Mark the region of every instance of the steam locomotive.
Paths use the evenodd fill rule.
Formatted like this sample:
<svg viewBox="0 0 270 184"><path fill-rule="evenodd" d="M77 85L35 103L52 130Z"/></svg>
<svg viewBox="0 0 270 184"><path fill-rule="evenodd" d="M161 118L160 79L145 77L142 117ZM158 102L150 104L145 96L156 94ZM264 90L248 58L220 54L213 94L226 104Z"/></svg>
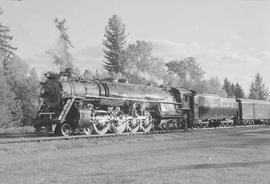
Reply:
<svg viewBox="0 0 270 184"><path fill-rule="evenodd" d="M43 104L40 109L35 120L34 126L37 132L47 131L59 135L67 136L74 132L82 132L88 135L94 132L101 135L105 134L110 131L120 134L126 131L133 133L139 131L148 132L152 129L158 129L179 128L184 127L185 123L191 119L189 102L182 103L182 98L191 99L192 91L181 88L177 88L161 86L160 87L148 85L138 85L114 82L107 82L99 80L88 81L69 79L61 75L51 73L47 73L45 82L41 83L41 98L43 98Z"/></svg>
<svg viewBox="0 0 270 184"><path fill-rule="evenodd" d="M83 133L87 135L94 133L102 135L108 132L113 132L120 134L126 131L133 133L139 131L148 132L155 129L174 129L200 127L206 127L229 126L244 124L251 124L270 123L270 102L257 100L244 99L224 98L214 95L195 94L197 92L184 88L179 88L163 86L139 85L115 82L108 82L100 80L90 80L90 81L70 79L68 74L59 74L47 73L45 82L41 83L41 96L43 103L35 119L34 126L37 132L50 132L59 135L68 136L73 133Z"/></svg>

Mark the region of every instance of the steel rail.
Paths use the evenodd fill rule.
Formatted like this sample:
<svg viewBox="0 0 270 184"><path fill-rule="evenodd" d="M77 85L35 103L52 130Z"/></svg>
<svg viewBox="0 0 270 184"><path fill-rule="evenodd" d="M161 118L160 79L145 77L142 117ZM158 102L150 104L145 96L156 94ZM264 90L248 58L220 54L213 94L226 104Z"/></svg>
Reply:
<svg viewBox="0 0 270 184"><path fill-rule="evenodd" d="M96 134L88 135L82 135L62 136L52 136L42 137L42 136L27 138L28 137L12 138L6 138L6 140L2 140L0 138L0 145L3 144L18 143L35 142L39 142L63 140L69 140L86 139L103 138L107 137L126 136L135 136L142 135L161 134L179 132L185 132L184 129L175 129L173 130L156 130L148 132L137 132L135 133L127 132L120 134L112 133L101 135ZM226 129L239 128L258 127L264 127L268 125L248 125L244 126L240 125L242 126L219 127L199 128L188 129L188 130L197 131L202 131L220 129ZM13 139L11 140L7 140L8 139Z"/></svg>

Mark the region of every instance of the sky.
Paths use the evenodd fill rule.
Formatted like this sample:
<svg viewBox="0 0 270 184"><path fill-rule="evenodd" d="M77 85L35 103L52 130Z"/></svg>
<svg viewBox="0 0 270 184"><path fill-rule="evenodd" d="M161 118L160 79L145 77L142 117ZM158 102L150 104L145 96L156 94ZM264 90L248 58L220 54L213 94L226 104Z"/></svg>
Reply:
<svg viewBox="0 0 270 184"><path fill-rule="evenodd" d="M128 43L133 43L137 40L145 40L153 43L153 56L160 57L166 62L170 60L191 56L195 57L206 73L205 78L217 76L222 83L226 76L231 82L239 82L248 94L249 85L258 71L262 76L266 85L270 88L270 0L154 0L23 0L19 1L13 0L0 0L0 6L4 12L0 17L0 22L10 28L10 33L13 37L12 45L18 48L16 54L32 67L36 68L40 73L49 70L57 70L46 52L55 47L58 35L53 21L54 17L65 18L71 41L74 47L71 51L75 60L74 64L82 70L87 69L102 69L103 50L102 41L104 37L104 29L113 13L119 15L126 27L126 33L128 33Z"/></svg>

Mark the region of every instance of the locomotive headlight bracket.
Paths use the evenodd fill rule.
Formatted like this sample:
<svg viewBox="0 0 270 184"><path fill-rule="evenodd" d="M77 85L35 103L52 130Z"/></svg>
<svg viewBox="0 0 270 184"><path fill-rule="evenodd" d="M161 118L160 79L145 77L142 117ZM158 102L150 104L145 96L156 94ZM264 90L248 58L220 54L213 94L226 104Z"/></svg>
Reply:
<svg viewBox="0 0 270 184"><path fill-rule="evenodd" d="M66 98L70 96L65 92L60 92L62 98Z"/></svg>

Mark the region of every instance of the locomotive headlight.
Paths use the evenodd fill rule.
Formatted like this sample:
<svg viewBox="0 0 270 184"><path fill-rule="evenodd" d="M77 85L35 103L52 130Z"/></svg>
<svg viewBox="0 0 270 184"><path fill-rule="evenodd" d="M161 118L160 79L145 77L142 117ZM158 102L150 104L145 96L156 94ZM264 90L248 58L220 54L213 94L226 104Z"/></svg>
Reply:
<svg viewBox="0 0 270 184"><path fill-rule="evenodd" d="M41 96L45 95L46 91L43 87L40 89L40 94Z"/></svg>

